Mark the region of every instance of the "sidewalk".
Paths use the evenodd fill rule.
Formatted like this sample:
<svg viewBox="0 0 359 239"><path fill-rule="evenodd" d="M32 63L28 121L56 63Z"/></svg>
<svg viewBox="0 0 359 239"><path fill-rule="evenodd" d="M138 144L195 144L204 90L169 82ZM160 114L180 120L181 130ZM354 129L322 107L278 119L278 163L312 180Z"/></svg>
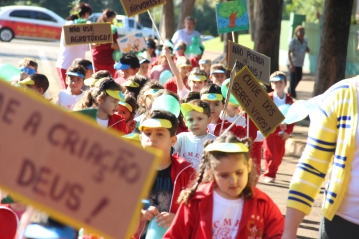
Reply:
<svg viewBox="0 0 359 239"><path fill-rule="evenodd" d="M286 209L286 204L290 182L298 161L304 149L306 142L309 124L309 120L304 120L296 123L294 130L290 137L286 143L286 153L277 175L276 182L272 184L264 184L262 175L257 186L268 194L279 207L283 215L285 215ZM322 215L321 204L323 198L324 186L323 186L319 195L315 202L310 215L305 217L298 231L297 237L301 239L311 239L318 238L319 227ZM303 78L297 87L297 93L298 99L303 99L305 100L311 98L314 87L314 75L304 74L303 73ZM288 73L286 67L281 67L281 70ZM262 159L262 169L264 166L264 162Z"/></svg>

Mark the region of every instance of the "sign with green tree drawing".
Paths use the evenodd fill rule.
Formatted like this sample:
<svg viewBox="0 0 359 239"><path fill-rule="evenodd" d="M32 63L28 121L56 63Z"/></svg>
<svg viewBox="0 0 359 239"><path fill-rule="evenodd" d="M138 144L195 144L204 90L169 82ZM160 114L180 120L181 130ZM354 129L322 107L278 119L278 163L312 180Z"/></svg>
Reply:
<svg viewBox="0 0 359 239"><path fill-rule="evenodd" d="M236 0L234 1L220 3L216 5L216 11L217 23L218 33L221 34L235 31L248 30L249 28L249 23L247 7L247 0Z"/></svg>

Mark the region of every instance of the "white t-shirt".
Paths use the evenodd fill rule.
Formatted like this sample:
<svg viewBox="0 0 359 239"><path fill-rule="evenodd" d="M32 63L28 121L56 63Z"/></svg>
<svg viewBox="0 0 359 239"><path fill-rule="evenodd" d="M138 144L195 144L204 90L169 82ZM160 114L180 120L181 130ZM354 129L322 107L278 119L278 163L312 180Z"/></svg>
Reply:
<svg viewBox="0 0 359 239"><path fill-rule="evenodd" d="M80 101L85 94L85 91L81 91L83 92L79 95L72 95L68 89L67 90L63 90L59 92L58 98L56 104L66 109L71 110L72 110L77 102Z"/></svg>
<svg viewBox="0 0 359 239"><path fill-rule="evenodd" d="M209 133L214 134L215 129L217 125L218 124L211 123L210 124L209 123L207 127L209 131Z"/></svg>
<svg viewBox="0 0 359 239"><path fill-rule="evenodd" d="M359 179L359 146L358 148L359 142L359 122L357 122L356 140L355 145L358 147L355 147L354 158L351 165L350 179L349 184L342 202L336 214L348 221L359 225L359 189L358 185ZM357 101L359 104L359 90L357 85Z"/></svg>
<svg viewBox="0 0 359 239"><path fill-rule="evenodd" d="M297 37L295 37L290 41L289 45L289 49L293 66L298 67L302 67L304 62L307 46L308 46L306 37L304 38L302 43L299 41ZM288 65L290 63L288 58Z"/></svg>
<svg viewBox="0 0 359 239"><path fill-rule="evenodd" d="M273 100L277 107L278 107L285 104L286 100L286 95L285 93L283 98L281 98L275 93L277 92L273 92Z"/></svg>
<svg viewBox="0 0 359 239"><path fill-rule="evenodd" d="M108 121L108 119L106 120L99 119L97 116L96 118L98 125L104 128L107 128L108 126L109 119Z"/></svg>
<svg viewBox="0 0 359 239"><path fill-rule="evenodd" d="M220 239L224 238L229 239L235 239L239 230L239 227L242 215L244 202L243 198L232 200L226 199L222 197L213 189L214 205L213 203L212 229L212 239Z"/></svg>
<svg viewBox="0 0 359 239"><path fill-rule="evenodd" d="M190 33L187 33L186 29L181 29L177 31L176 31L172 38L172 41L175 46L177 43L184 42L187 46L191 45L192 38L195 36L199 36L200 38L200 33L198 31L194 30Z"/></svg>
<svg viewBox="0 0 359 239"><path fill-rule="evenodd" d="M203 152L203 145L206 140L213 140L217 137L212 134L207 133L206 135L202 136L196 136L191 132L183 132L177 135L177 141L173 147L174 147L174 153L178 153L180 157L185 159L189 162L193 164L192 165L197 171L199 168L199 164L200 164Z"/></svg>
<svg viewBox="0 0 359 239"><path fill-rule="evenodd" d="M72 45L66 46L65 43L64 32L62 31L61 35L59 52L56 64L56 67L62 69L68 69L76 58L85 58L85 54L88 49L88 44ZM75 25L74 21L68 21L64 24L67 25Z"/></svg>
<svg viewBox="0 0 359 239"><path fill-rule="evenodd" d="M246 121L245 117L241 116L242 117L238 120L237 120L235 124L239 126L246 127ZM230 116L226 114L225 120L226 120L231 123L232 123L237 119L239 115L237 114L236 114L232 117L230 117ZM220 117L223 121L223 110L220 115Z"/></svg>

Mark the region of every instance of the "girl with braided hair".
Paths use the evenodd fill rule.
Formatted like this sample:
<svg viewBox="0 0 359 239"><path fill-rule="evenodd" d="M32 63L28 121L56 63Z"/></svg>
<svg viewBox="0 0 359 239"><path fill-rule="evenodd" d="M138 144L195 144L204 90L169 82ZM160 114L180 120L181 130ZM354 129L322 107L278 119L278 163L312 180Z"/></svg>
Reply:
<svg viewBox="0 0 359 239"><path fill-rule="evenodd" d="M196 179L191 186L182 192L178 200L181 204L177 212L173 222L163 238L216 238L220 239L225 238L281 238L284 224L284 219L279 209L276 205L266 194L255 187L253 183L255 176L256 170L252 170L252 160L250 157L250 141L247 139L239 139L231 134L219 137L213 141L207 141L204 145L204 152Z"/></svg>

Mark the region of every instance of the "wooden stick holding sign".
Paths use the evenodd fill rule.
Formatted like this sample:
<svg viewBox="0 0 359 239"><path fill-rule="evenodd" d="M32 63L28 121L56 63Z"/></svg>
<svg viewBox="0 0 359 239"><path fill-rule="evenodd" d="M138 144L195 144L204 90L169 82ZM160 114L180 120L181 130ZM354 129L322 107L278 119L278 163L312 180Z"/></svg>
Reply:
<svg viewBox="0 0 359 239"><path fill-rule="evenodd" d="M147 10L147 12L149 16L156 31L158 35L160 40L160 44L163 44L164 42L161 36L161 34L160 34L155 22L149 10Z"/></svg>
<svg viewBox="0 0 359 239"><path fill-rule="evenodd" d="M65 111L51 104L34 93L24 91L0 80L0 132L8 137L0 137L0 188L8 192L20 201L33 206L49 214L59 221L77 228L84 228L106 238L130 238L137 226L143 198L146 198L154 179L157 166L160 160L161 154L156 150L144 150L141 146L121 137L118 132L101 128L97 123L86 116Z"/></svg>

